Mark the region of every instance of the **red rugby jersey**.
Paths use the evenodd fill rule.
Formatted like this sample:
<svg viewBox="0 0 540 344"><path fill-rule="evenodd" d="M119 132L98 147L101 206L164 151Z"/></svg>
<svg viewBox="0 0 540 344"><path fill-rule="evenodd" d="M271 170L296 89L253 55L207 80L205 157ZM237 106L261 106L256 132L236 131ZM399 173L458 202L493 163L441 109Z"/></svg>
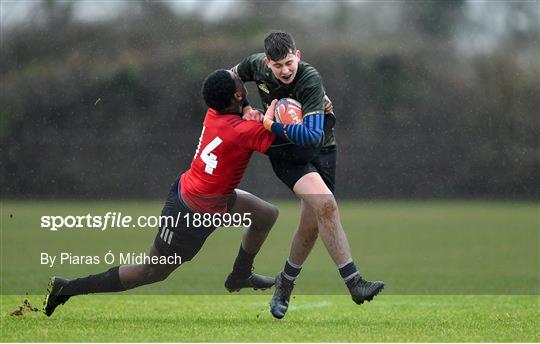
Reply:
<svg viewBox="0 0 540 344"><path fill-rule="evenodd" d="M222 213L226 212L227 200L242 178L252 153L256 151L263 153L268 149L274 139L275 135L265 129L261 123L254 121L247 121L242 119L239 114L221 114L213 109L209 109L206 114L203 128L195 154L190 167L180 178L180 191L182 198L191 209L199 212Z"/></svg>

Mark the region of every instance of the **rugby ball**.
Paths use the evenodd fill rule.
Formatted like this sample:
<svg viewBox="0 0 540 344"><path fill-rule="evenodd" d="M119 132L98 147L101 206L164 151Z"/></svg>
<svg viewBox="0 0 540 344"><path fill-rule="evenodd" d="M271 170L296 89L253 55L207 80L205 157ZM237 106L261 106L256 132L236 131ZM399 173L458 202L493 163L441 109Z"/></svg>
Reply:
<svg viewBox="0 0 540 344"><path fill-rule="evenodd" d="M276 122L284 124L298 124L302 123L303 119L302 111L302 107L301 103L291 98L282 98L276 103L275 110L275 118Z"/></svg>

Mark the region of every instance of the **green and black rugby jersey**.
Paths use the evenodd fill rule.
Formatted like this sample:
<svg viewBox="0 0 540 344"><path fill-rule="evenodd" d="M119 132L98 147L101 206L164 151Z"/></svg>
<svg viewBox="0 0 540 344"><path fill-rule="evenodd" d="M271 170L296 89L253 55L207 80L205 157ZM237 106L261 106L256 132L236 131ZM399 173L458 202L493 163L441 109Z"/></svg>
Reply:
<svg viewBox="0 0 540 344"><path fill-rule="evenodd" d="M264 63L265 53L258 53L249 56L232 69L238 74L242 81L247 82L252 81L256 83L265 111L273 99L292 98L298 101L302 104L302 111L304 116L308 116L316 113L324 113L324 101L325 91L322 79L317 70L309 64L303 61L299 62L298 69L295 78L291 84L286 85L280 82L273 74L269 67ZM333 127L335 123L335 115L327 115L325 118L325 136L323 148L335 145L335 141L333 133Z"/></svg>

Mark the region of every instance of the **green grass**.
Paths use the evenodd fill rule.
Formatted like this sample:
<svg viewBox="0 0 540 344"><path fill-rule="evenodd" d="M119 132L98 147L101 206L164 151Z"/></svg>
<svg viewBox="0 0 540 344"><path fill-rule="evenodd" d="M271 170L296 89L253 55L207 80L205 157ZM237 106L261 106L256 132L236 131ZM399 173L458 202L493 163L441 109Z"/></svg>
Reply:
<svg viewBox="0 0 540 344"><path fill-rule="evenodd" d="M51 318L34 312L18 318L8 314L22 302L25 294L40 295L45 291L48 275L59 275L72 278L109 269L108 265L61 265L51 268L39 264L39 252L102 255L108 252L145 252L153 241L156 229L122 230L63 230L53 233L39 227L42 215L104 215L108 210L133 215L158 215L162 202L6 201L1 204L1 228L0 235L1 341L347 341L539 341L540 299L540 205L536 202L481 202L477 201L395 202L340 202L341 219L349 238L355 261L363 274L371 279L383 279L387 285L383 294L367 305L357 306L350 301L336 268L319 240L305 265L297 284L291 310L283 322L272 319L267 308L271 292L243 291L241 296L224 295L223 283L231 267L239 245L241 229L219 230L210 237L197 257L183 266L164 282L144 287L119 295L76 297ZM273 275L280 270L288 253L292 236L298 222L299 206L294 202L278 202L280 217L255 262L256 272ZM41 306L41 296L30 296L32 304Z"/></svg>
<svg viewBox="0 0 540 344"><path fill-rule="evenodd" d="M348 236L356 264L366 277L387 281L386 294L538 294L540 290L539 261L540 206L536 203L484 202L340 202L342 221ZM155 237L156 229L114 229L105 231L82 229L67 229L51 232L40 227L40 217L44 215L102 215L111 210L134 216L160 214L162 202L17 202L11 201L2 203L1 249L2 278L0 285L3 294L21 295L42 293L48 276L59 275L70 278L97 272L109 268L107 264L95 265L57 265L52 268L40 265L40 253L70 252L76 255L96 255L102 257L110 250L115 253L146 252ZM242 229L221 229L212 234L196 258L174 274L169 282L138 289L132 293L153 294L223 294L222 282L231 267L238 249ZM274 275L281 268L288 254L292 236L298 222L299 205L292 202L278 202L280 216L255 262L258 272ZM302 272L302 282L297 287L297 292L305 294L343 294L345 290L335 267L319 239Z"/></svg>
<svg viewBox="0 0 540 344"><path fill-rule="evenodd" d="M531 296L379 296L373 302L360 306L353 304L347 296L307 295L296 296L292 301L291 309L283 320L274 320L268 312L268 296L195 296L157 296L126 295L122 296L90 296L74 298L57 310L53 317L49 318L40 313L32 313L22 317L10 317L7 312L22 300L19 296L3 297L1 310L2 332L0 341L39 341L46 342L85 341L100 342L153 341L273 342L313 342L317 341L332 342L426 341L511 342L518 341L537 342L539 338L538 297ZM31 301L40 302L42 297L32 296Z"/></svg>

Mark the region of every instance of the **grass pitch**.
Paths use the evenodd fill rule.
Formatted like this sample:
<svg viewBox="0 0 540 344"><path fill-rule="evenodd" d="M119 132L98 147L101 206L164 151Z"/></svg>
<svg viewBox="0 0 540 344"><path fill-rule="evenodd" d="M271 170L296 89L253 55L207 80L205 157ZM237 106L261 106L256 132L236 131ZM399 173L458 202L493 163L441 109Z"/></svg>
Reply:
<svg viewBox="0 0 540 344"><path fill-rule="evenodd" d="M347 296L323 295L298 295L292 301L291 308L283 320L273 319L268 310L269 295L262 296L246 295L215 295L207 296L193 295L175 296L124 295L120 296L87 296L74 298L59 308L50 319L40 313L31 313L21 317L8 316L10 308L22 299L17 296L3 297L1 314L2 328L1 341L20 341L63 342L68 341L119 342L134 341L155 342L182 341L195 342L202 341L225 342L292 342L360 342L364 341L417 342L428 341L451 342L512 342L516 341L537 342L539 338L538 297L531 296L379 296L371 303L357 307ZM41 303L41 296L30 296L31 303Z"/></svg>
<svg viewBox="0 0 540 344"><path fill-rule="evenodd" d="M241 233L238 229L218 231L211 236L195 260L183 266L164 282L116 295L93 295L73 298L50 318L36 312L28 312L22 316L9 316L27 295L33 307L41 307L48 276L57 275L72 278L109 269L107 265L62 265L51 268L39 264L39 252L68 252L76 254L103 254L108 251L145 252L155 236L155 229L95 231L81 230L64 230L53 233L39 227L42 215L67 215L104 214L109 210L134 215L158 215L162 202L38 202L2 201L0 242L1 246L0 314L1 326L0 341L117 341L214 341L218 342L359 341L422 341L455 342L540 341L539 256L540 217L539 204L532 202L340 202L341 215L357 265L367 278L384 280L388 287L372 302L358 307L350 300L334 265L319 240L303 269L287 316L281 322L272 318L268 309L271 292L257 293L245 290L239 295L225 295L223 283L237 252ZM279 201L280 217L255 262L256 272L272 275L282 268L299 215L298 203Z"/></svg>

